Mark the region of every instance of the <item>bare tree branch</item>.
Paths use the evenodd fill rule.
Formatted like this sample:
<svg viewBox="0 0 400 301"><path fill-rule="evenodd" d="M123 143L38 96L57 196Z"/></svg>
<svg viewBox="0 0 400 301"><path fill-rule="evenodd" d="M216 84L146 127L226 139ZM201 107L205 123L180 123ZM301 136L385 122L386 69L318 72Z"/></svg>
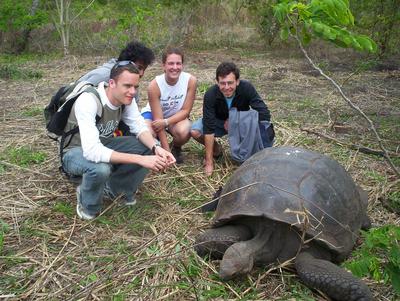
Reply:
<svg viewBox="0 0 400 301"><path fill-rule="evenodd" d="M71 25L80 15L92 5L95 1L96 0L93 0L84 8L76 15L74 17L70 22Z"/></svg>
<svg viewBox="0 0 400 301"><path fill-rule="evenodd" d="M382 142L382 140L370 118L356 105L346 96L340 86L330 77L323 72L323 70L318 67L309 56L297 34L294 35L294 37L297 41L300 48L306 58L315 70L316 70L326 79L331 82L334 86L339 92L342 97L347 103L352 108L357 112L367 121L377 140L380 148L382 150L384 158L385 158L389 165L397 176L400 179L400 171L396 167L392 161L387 151Z"/></svg>
<svg viewBox="0 0 400 301"><path fill-rule="evenodd" d="M72 0L54 0L56 7L58 16L58 23L56 20L56 16L52 16L53 21L56 28L61 38L63 46L63 51L65 56L69 54L70 32L71 26L74 21L86 10L95 2L95 0L91 0L88 5L84 8L77 14L71 18L70 14L71 8Z"/></svg>

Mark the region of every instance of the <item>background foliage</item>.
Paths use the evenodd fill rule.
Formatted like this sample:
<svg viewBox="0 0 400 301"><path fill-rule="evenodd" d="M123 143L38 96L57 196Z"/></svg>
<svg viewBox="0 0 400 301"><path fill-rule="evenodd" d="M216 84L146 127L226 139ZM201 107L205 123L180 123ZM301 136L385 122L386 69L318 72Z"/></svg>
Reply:
<svg viewBox="0 0 400 301"><path fill-rule="evenodd" d="M303 1L282 1L274 6L274 14L281 26L281 37L286 40L290 34L295 35L302 40L304 44L310 43L313 37L328 41L340 47L347 48L351 47L359 51L365 51L376 52L376 44L366 36L352 33L349 28L354 25L354 17L351 12L347 0L312 0L307 3L303 3Z"/></svg>
<svg viewBox="0 0 400 301"><path fill-rule="evenodd" d="M26 51L41 53L61 51L63 47L60 36L56 29L60 21L56 3L69 4L69 16L75 21L70 24L70 41L69 48L73 54L114 52L132 38L136 38L156 49L162 49L168 44L176 44L197 49L204 49L210 46L228 47L232 48L245 46L249 48L283 43L276 39L280 28L274 17L272 6L278 3L290 2L281 0L206 0L202 1L194 0L187 1L155 0L96 0L92 2L85 0L24 0L16 2L11 0L2 0L0 7L0 51L15 53ZM400 45L400 2L396 0L383 0L379 1L351 1L350 5L356 21L352 29L355 33L372 36L379 46L378 56L389 56L399 53ZM313 28L323 33L325 29L315 22ZM302 4L307 1L297 1Z"/></svg>
<svg viewBox="0 0 400 301"><path fill-rule="evenodd" d="M373 229L368 232L363 232L364 243L358 250L354 252L354 259L346 263L345 266L350 269L353 273L359 277L364 277L369 276L377 281L381 281L385 283L390 283L399 296L400 294L400 228L393 225L388 225L380 228Z"/></svg>
<svg viewBox="0 0 400 301"><path fill-rule="evenodd" d="M350 3L352 11L355 17L356 26L358 30L364 32L373 38L377 43L379 45L380 55L390 54L390 53L399 51L400 19L400 1L396 0L382 0L378 1L351 1Z"/></svg>

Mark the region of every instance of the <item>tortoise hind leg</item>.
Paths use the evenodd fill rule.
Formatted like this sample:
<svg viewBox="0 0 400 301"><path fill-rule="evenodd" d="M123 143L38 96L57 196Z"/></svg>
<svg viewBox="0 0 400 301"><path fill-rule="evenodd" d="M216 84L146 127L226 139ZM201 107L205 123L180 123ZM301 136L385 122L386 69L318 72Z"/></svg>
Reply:
<svg viewBox="0 0 400 301"><path fill-rule="evenodd" d="M359 279L355 277L350 273L341 268L329 261L315 258L312 254L306 251L302 251L296 258L295 267L300 278L305 284L311 288L315 288L320 290L335 300L350 301L372 301L373 297L372 294L366 285Z"/></svg>
<svg viewBox="0 0 400 301"><path fill-rule="evenodd" d="M209 254L211 258L216 259L222 259L225 252L231 245L240 241L251 239L252 235L250 230L248 227L241 225L227 225L221 227L208 229L207 231L197 236L195 240L195 244L194 248L199 256L203 257Z"/></svg>

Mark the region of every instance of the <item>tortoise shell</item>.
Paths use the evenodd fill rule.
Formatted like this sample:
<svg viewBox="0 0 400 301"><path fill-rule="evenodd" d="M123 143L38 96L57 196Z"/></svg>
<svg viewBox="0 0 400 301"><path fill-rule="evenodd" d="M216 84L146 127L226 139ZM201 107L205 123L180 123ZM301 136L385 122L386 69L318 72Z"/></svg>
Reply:
<svg viewBox="0 0 400 301"><path fill-rule="evenodd" d="M366 214L367 198L365 193L358 187L345 169L336 161L326 156L316 152L296 147L276 147L265 149L255 154L241 165L234 173L224 187L213 221L213 228L232 222L240 222L241 217L256 216L283 222L297 228L300 232L305 231L308 238L312 238L327 248L329 248L339 261L349 254L358 236L358 231L368 218Z"/></svg>

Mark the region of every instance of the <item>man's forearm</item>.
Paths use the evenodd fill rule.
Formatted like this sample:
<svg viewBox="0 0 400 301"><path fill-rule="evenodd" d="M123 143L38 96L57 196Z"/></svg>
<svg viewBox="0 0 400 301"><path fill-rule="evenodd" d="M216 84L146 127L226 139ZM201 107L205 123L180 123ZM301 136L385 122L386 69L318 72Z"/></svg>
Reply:
<svg viewBox="0 0 400 301"><path fill-rule="evenodd" d="M169 148L166 132L165 130L161 130L161 131L157 133L161 144L161 147L167 150L169 150Z"/></svg>
<svg viewBox="0 0 400 301"><path fill-rule="evenodd" d="M154 146L155 142L155 140L149 131L144 131L139 135L138 140L150 149Z"/></svg>
<svg viewBox="0 0 400 301"><path fill-rule="evenodd" d="M111 163L116 164L140 164L141 158L142 157L141 155L126 153L122 153L117 151L113 151L111 154L110 161Z"/></svg>
<svg viewBox="0 0 400 301"><path fill-rule="evenodd" d="M172 116L168 118L168 124L171 125L175 124L189 117L190 113L190 111L186 110L181 110Z"/></svg>

